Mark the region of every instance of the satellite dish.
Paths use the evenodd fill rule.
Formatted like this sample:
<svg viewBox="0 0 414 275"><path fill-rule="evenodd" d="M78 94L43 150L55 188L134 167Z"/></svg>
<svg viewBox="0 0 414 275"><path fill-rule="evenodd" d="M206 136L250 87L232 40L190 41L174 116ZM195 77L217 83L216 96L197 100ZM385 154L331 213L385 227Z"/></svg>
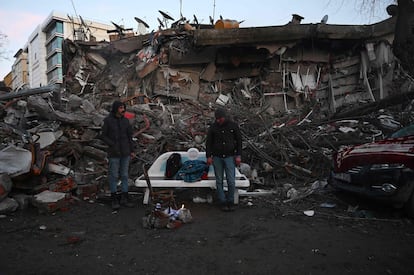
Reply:
<svg viewBox="0 0 414 275"><path fill-rule="evenodd" d="M328 15L326 15L322 18L321 22L322 24L326 24L328 20Z"/></svg>
<svg viewBox="0 0 414 275"><path fill-rule="evenodd" d="M159 11L159 12L163 17L165 19L174 21L174 18L167 14L167 13L160 10Z"/></svg>
<svg viewBox="0 0 414 275"><path fill-rule="evenodd" d="M137 31L139 35L142 35L146 33L146 29L147 29L145 25L141 23L138 23Z"/></svg>
<svg viewBox="0 0 414 275"><path fill-rule="evenodd" d="M145 28L149 28L149 25L143 20L137 17L134 17L134 18L138 23L142 24Z"/></svg>

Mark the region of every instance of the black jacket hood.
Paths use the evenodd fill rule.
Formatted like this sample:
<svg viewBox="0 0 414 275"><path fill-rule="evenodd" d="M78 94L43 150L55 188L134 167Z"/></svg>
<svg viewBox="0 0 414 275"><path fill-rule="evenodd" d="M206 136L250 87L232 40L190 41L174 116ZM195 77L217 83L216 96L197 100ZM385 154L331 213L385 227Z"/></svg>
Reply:
<svg viewBox="0 0 414 275"><path fill-rule="evenodd" d="M114 101L112 105L111 113L116 114L118 109L120 106L124 106L125 109L126 107L127 106L123 103L119 101Z"/></svg>

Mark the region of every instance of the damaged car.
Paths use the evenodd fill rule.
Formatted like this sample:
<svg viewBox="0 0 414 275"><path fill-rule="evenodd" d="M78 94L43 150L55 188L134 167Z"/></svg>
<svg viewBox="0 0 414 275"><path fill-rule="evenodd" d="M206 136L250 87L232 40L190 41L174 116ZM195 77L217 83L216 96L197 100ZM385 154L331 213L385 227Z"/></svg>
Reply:
<svg viewBox="0 0 414 275"><path fill-rule="evenodd" d="M329 184L335 188L371 198L386 203L399 208L404 207L408 216L414 217L414 134L411 130L403 129L388 138L378 141L351 146L342 147L338 152L333 155L333 165L328 180Z"/></svg>

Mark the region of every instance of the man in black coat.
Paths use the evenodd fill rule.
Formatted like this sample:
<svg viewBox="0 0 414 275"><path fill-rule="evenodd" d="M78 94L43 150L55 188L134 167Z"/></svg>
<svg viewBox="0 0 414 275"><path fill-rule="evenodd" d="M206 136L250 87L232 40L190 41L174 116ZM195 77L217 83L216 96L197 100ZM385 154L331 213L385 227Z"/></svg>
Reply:
<svg viewBox="0 0 414 275"><path fill-rule="evenodd" d="M215 122L210 127L208 131L206 143L206 150L207 164L209 165L213 164L216 179L217 195L222 211L230 211L234 210L235 175L235 166L241 164L242 139L240 130L238 124L229 119L225 109L219 107L215 112ZM223 185L224 173L225 172L228 190L227 195L224 191Z"/></svg>
<svg viewBox="0 0 414 275"><path fill-rule="evenodd" d="M119 101L115 101L112 105L112 109L109 115L104 119L104 123L102 129L102 139L108 146L107 152L109 164L108 177L112 200L112 209L117 211L120 207L120 204L124 206L130 207L134 205L128 199L128 182L129 164L130 158L134 157L133 149L132 128L128 119L124 117L126 106L125 104ZM122 193L120 203L116 195L118 179L121 179L121 189Z"/></svg>

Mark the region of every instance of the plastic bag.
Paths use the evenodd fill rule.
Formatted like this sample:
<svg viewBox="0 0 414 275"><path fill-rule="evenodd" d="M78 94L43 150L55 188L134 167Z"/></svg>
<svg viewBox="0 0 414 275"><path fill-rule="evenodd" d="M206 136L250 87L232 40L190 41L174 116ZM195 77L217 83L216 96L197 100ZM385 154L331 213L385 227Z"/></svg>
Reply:
<svg viewBox="0 0 414 275"><path fill-rule="evenodd" d="M184 223L188 223L192 221L192 217L191 212L190 210L185 208L181 208L180 210L179 208L178 219L180 220Z"/></svg>

